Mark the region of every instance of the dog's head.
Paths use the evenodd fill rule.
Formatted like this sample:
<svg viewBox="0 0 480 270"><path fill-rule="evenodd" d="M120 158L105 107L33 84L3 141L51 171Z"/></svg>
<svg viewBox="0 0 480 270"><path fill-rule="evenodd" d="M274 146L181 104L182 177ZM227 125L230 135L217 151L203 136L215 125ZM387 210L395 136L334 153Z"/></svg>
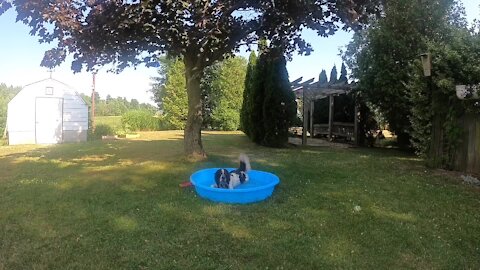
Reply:
<svg viewBox="0 0 480 270"><path fill-rule="evenodd" d="M228 188L230 180L230 176L229 172L225 169L218 169L215 174L215 178L216 186L219 188Z"/></svg>

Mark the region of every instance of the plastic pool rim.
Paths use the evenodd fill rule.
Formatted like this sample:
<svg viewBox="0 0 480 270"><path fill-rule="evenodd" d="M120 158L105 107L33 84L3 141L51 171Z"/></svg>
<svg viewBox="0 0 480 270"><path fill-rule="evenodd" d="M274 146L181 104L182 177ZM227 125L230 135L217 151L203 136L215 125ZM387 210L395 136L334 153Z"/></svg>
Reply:
<svg viewBox="0 0 480 270"><path fill-rule="evenodd" d="M255 170L251 170L250 173L261 175L266 175L271 180L267 183L257 186L245 188L232 189L224 189L211 187L210 185L206 185L198 182L195 176L199 175L208 171L212 171L212 183L214 182L213 177L214 172L221 168L208 168L195 171L190 177L190 181L193 185L197 193L201 197L217 202L228 203L237 203L242 204L259 202L264 200L271 196L274 190L276 185L280 184L280 180L278 176L272 173L264 171ZM253 199L249 199L247 194L244 195L248 198L246 199L240 199L237 201L234 195L239 196L244 193L252 194ZM225 193L232 194L232 197L225 200L221 198L214 196L210 196L206 194L213 194L218 193L221 197L227 195ZM233 168L224 168L230 171L235 169Z"/></svg>

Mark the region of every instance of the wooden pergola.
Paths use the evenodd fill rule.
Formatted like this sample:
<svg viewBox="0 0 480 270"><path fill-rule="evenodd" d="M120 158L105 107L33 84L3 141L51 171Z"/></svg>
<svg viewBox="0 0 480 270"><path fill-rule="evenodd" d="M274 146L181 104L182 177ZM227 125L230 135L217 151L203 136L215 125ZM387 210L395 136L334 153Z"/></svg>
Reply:
<svg viewBox="0 0 480 270"><path fill-rule="evenodd" d="M349 93L355 89L355 84L342 83L334 84L321 84L317 81L315 83L313 78L306 81L302 82L303 78L301 77L291 82L291 86L297 98L302 100L303 104L303 117L302 140L302 145L307 145L307 134L306 130L310 127L310 137L312 138L315 134L315 130L313 122L314 102L319 99L328 98L329 100L329 120L328 125L318 125L319 134L323 134L328 135L328 139L332 139L334 135L336 136L351 136L354 142L358 144L358 122L359 114L357 105L355 105L354 122L350 123L334 122L333 116L334 114L334 97L340 95ZM307 117L307 115L309 115L310 122ZM354 132L349 132L352 128Z"/></svg>

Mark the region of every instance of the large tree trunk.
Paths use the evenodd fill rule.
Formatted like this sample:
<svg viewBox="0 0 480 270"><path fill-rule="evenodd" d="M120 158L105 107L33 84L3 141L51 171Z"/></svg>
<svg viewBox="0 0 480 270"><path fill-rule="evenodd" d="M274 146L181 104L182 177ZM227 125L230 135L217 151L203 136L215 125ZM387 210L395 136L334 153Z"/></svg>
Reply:
<svg viewBox="0 0 480 270"><path fill-rule="evenodd" d="M186 80L188 99L188 114L186 126L184 132L184 150L187 157L196 160L205 158L206 154L203 148L201 137L201 129L203 120L202 113L202 102L200 82L201 82L201 77L203 73L203 68L195 66L194 57L185 57L184 60L186 70L185 77L186 75Z"/></svg>

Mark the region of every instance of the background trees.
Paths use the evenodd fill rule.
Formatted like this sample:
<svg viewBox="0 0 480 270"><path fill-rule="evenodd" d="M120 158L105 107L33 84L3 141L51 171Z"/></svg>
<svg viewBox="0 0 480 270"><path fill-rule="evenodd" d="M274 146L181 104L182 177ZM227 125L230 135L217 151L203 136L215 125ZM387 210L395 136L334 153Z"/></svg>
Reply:
<svg viewBox="0 0 480 270"><path fill-rule="evenodd" d="M105 99L101 99L96 91L95 102L95 116L120 116L130 110L144 110L150 112L152 115L156 113L157 109L156 107L150 104L144 103L139 103L137 99L128 100L124 97L120 97L112 98L109 94ZM87 104L89 106L91 106L91 96L84 94L80 94L83 99Z"/></svg>
<svg viewBox="0 0 480 270"><path fill-rule="evenodd" d="M238 130L240 126L240 113L243 101L243 94L245 86L245 80L247 64L245 59L242 57L235 57L231 58L228 58L221 62L213 73L211 87L205 89L209 92L208 96L211 101L211 126L213 129L224 130Z"/></svg>
<svg viewBox="0 0 480 270"><path fill-rule="evenodd" d="M159 70L159 77L153 78L154 82L152 86L152 90L156 102L158 106L162 111L162 118L163 126L169 129L184 129L186 123L188 112L188 101L186 89L186 84L184 75L185 71L185 67L183 61L178 58L173 58L163 57L161 60L161 66Z"/></svg>
<svg viewBox="0 0 480 270"><path fill-rule="evenodd" d="M6 84L2 83L0 85L0 138L3 137L4 131L5 131L7 115L7 107L8 103L21 89L21 87L7 86Z"/></svg>
<svg viewBox="0 0 480 270"><path fill-rule="evenodd" d="M246 70L246 62L244 58L240 57L231 57L215 64L206 69L202 81L201 86L203 98L202 111L203 126L208 129L221 130L237 130L240 125L240 113L243 97L244 85ZM158 77L153 78L152 92L154 93L155 101L162 110L162 126L168 129L183 129L186 124L188 112L188 103L185 79L184 75L185 69L183 61L178 58L162 58Z"/></svg>
<svg viewBox="0 0 480 270"><path fill-rule="evenodd" d="M463 135L470 132L465 130L462 123L470 116L479 114L480 110L476 101L460 101L455 94L455 84L480 84L480 60L478 24L475 29L468 29L463 8L459 2L454 0L428 1L429 2L409 0L407 1L393 0L385 3L384 16L374 20L370 26L364 31L357 33L344 54L344 58L353 71L354 77L358 80L362 97L384 116L391 130L395 132L400 146L408 147L411 141L418 154L426 157L427 163L435 167L454 168L457 162L458 148L461 144ZM427 52L432 54L432 75L426 78L423 74L419 55Z"/></svg>
<svg viewBox="0 0 480 270"><path fill-rule="evenodd" d="M372 19L370 26L364 31L359 32L354 36L354 40L348 45L344 58L352 71L354 76L359 82L359 86L365 99L379 109L388 122L390 129L397 134L399 144L404 147L408 147L411 130L410 118L412 105L407 86L410 79L413 64L420 54L426 52L430 43L445 39L448 35L450 25L460 26L466 24L462 17L462 11L456 0L427 1L403 0L393 0L384 3L384 16Z"/></svg>
<svg viewBox="0 0 480 270"><path fill-rule="evenodd" d="M463 134L470 131L464 129L462 123L465 116L471 115L480 116L480 104L475 100L460 100L456 97L455 84L480 84L480 33L471 29L452 27L449 31L449 37L443 41L429 44L428 51L432 53L432 60L433 74L430 81L423 76L420 60L416 61L416 72L412 72L412 76L408 84L409 96L412 105L410 118L412 125L412 142L418 154L426 158L429 165L436 167L443 167L452 170L455 166L457 149L461 146Z"/></svg>

